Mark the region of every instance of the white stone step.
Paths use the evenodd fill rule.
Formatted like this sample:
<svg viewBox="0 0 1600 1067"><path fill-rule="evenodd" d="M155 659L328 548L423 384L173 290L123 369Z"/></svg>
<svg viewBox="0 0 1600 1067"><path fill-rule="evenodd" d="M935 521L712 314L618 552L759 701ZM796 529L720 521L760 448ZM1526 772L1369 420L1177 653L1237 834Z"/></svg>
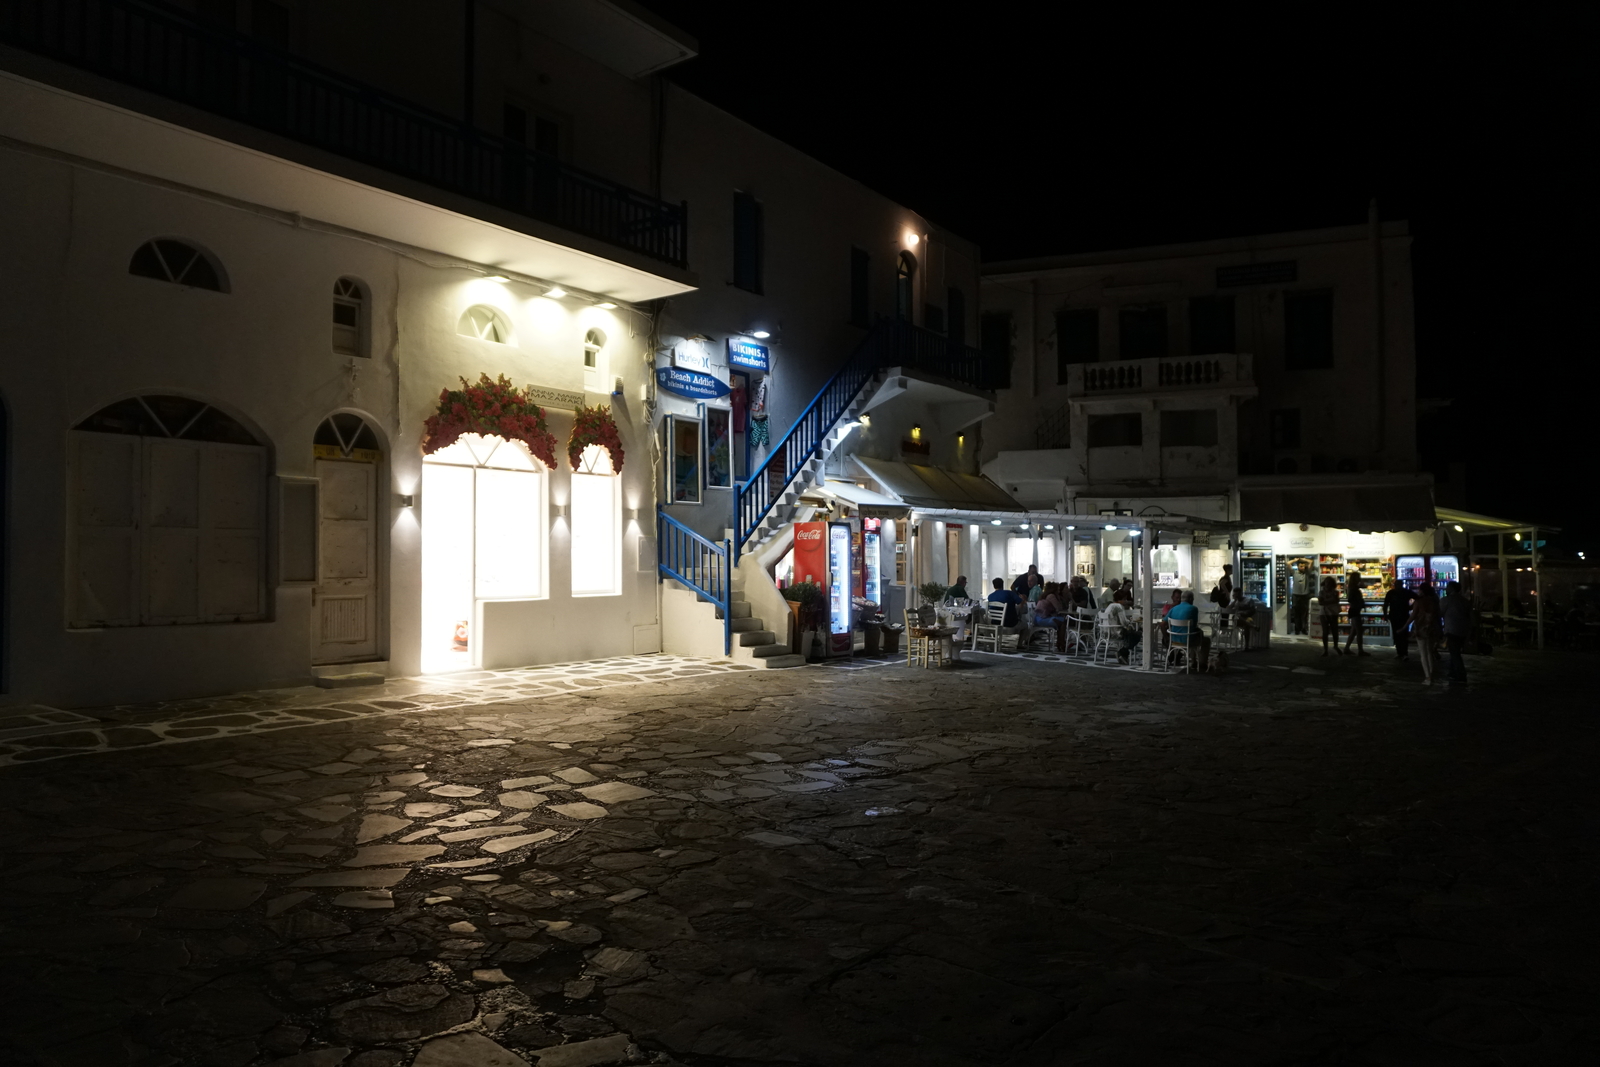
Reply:
<svg viewBox="0 0 1600 1067"><path fill-rule="evenodd" d="M730 619L729 627L731 632L741 634L764 631L764 622L760 618L748 617Z"/></svg>
<svg viewBox="0 0 1600 1067"><path fill-rule="evenodd" d="M756 666L765 669L775 669L804 666L807 662L804 656L792 653L785 655L777 655L761 658L754 661Z"/></svg>
<svg viewBox="0 0 1600 1067"><path fill-rule="evenodd" d="M737 644L742 647L746 647L754 649L773 644L777 641L776 633L766 630L750 630L737 632Z"/></svg>
<svg viewBox="0 0 1600 1067"><path fill-rule="evenodd" d="M785 643L779 643L774 639L771 643L750 647L750 654L758 659L789 654L791 648ZM770 636L775 638L775 634Z"/></svg>

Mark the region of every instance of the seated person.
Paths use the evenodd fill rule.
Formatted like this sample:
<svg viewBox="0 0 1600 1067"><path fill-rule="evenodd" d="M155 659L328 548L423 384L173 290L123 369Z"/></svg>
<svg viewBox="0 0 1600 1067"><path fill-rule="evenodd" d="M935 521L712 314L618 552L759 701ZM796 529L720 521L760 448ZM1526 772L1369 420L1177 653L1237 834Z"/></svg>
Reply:
<svg viewBox="0 0 1600 1067"><path fill-rule="evenodd" d="M1046 584L1041 575L1034 574L1032 578L1031 584L1027 592L1026 597L1030 605L1035 604L1046 594Z"/></svg>
<svg viewBox="0 0 1600 1067"><path fill-rule="evenodd" d="M1033 611L1036 619L1043 620L1049 620L1065 616L1067 612L1065 595L1059 583L1046 583L1044 595L1033 605Z"/></svg>
<svg viewBox="0 0 1600 1067"><path fill-rule="evenodd" d="M1023 605L1022 596L1006 588L1004 579L996 577L993 581L993 590L986 599L990 603L1000 602L1006 605L1002 624L1002 628L1015 631L1020 625Z"/></svg>
<svg viewBox="0 0 1600 1067"><path fill-rule="evenodd" d="M1093 596L1089 589L1087 579L1079 574L1070 580L1067 591L1070 605L1076 613L1083 614L1087 613L1092 614L1097 606Z"/></svg>
<svg viewBox="0 0 1600 1067"><path fill-rule="evenodd" d="M1251 638L1256 625L1257 612L1262 606L1261 602L1248 596L1242 587L1234 587L1233 598L1221 611L1233 617L1240 631L1242 648L1247 651L1251 646Z"/></svg>
<svg viewBox="0 0 1600 1067"><path fill-rule="evenodd" d="M1161 612L1163 619L1167 618L1171 610L1182 602L1182 590L1174 588L1169 601L1162 605Z"/></svg>
<svg viewBox="0 0 1600 1067"><path fill-rule="evenodd" d="M1200 630L1198 609L1194 606L1194 595L1192 591L1181 592L1181 602L1171 607L1166 616L1169 632L1169 641L1175 646L1191 646L1199 650L1198 671L1208 671L1211 639ZM1173 632L1170 623L1187 623L1187 629L1181 634Z"/></svg>
<svg viewBox="0 0 1600 1067"><path fill-rule="evenodd" d="M968 591L966 587L967 581L967 576L959 576L954 585L949 588L946 595L948 599L955 601L966 600L970 599Z"/></svg>
<svg viewBox="0 0 1600 1067"><path fill-rule="evenodd" d="M1125 665L1129 663L1131 652L1142 644L1142 629L1132 609L1132 594L1128 589L1117 588L1112 602L1105 610L1105 618L1114 638L1119 644L1118 662Z"/></svg>

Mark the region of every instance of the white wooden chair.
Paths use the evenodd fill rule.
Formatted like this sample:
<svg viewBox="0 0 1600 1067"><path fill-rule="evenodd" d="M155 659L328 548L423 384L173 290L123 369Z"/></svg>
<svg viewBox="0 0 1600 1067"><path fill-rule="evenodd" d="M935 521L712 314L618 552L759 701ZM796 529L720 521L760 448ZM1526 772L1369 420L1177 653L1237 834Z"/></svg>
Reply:
<svg viewBox="0 0 1600 1067"><path fill-rule="evenodd" d="M905 611L905 633L907 640L907 667L920 665L925 668L943 664L945 659L942 639L917 633L923 626L919 619L910 612Z"/></svg>
<svg viewBox="0 0 1600 1067"><path fill-rule="evenodd" d="M1117 650L1114 632L1109 620L1104 613L1096 615L1094 626L1094 646L1091 660L1096 663L1105 663L1115 659Z"/></svg>
<svg viewBox="0 0 1600 1067"><path fill-rule="evenodd" d="M1198 672L1198 665L1192 652L1192 645L1198 631L1195 623L1188 620L1173 620L1169 618L1167 622L1167 648L1164 662L1169 671L1172 667L1175 659L1181 659L1184 673Z"/></svg>

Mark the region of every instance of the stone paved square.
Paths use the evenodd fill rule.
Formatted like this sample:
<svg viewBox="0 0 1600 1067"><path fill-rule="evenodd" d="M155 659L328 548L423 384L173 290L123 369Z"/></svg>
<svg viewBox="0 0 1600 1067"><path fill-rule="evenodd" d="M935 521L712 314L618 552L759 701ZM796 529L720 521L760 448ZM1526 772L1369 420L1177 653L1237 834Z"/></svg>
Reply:
<svg viewBox="0 0 1600 1067"><path fill-rule="evenodd" d="M1023 657L972 656L957 668L700 672L680 663L664 678L513 697L466 680L398 681L346 694L359 715L281 723L86 754L30 734L0 771L0 845L6 870L0 1063L22 1067L376 1067L593 1063L727 1065L1518 1064L1582 1063L1596 1052L1593 663L1553 653L1473 657L1466 688L1429 688L1390 656L1326 660L1289 641L1213 677L1152 675ZM170 723L216 715L197 700L183 709L79 709L72 730L118 721ZM308 693L256 694L256 707L307 707ZM404 698L429 686L452 694L442 706Z"/></svg>

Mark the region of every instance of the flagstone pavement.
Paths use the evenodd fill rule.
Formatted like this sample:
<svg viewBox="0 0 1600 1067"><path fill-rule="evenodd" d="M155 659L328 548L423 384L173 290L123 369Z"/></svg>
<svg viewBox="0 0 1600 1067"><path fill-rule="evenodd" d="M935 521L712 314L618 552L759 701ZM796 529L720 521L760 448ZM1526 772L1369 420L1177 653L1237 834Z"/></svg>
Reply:
<svg viewBox="0 0 1600 1067"><path fill-rule="evenodd" d="M1577 1063L1599 1054L1594 903L1600 823L1592 794L1597 752L1591 660L1520 652L1470 660L1467 687L1427 687L1390 653L1327 660L1292 644L1238 656L1226 674L1175 677L993 655L932 672L889 659L773 672L663 657L386 683L366 690L304 690L0 718L0 1065L18 1067L566 1067L634 1062L699 1066L1279 1064L1464 1065Z"/></svg>

